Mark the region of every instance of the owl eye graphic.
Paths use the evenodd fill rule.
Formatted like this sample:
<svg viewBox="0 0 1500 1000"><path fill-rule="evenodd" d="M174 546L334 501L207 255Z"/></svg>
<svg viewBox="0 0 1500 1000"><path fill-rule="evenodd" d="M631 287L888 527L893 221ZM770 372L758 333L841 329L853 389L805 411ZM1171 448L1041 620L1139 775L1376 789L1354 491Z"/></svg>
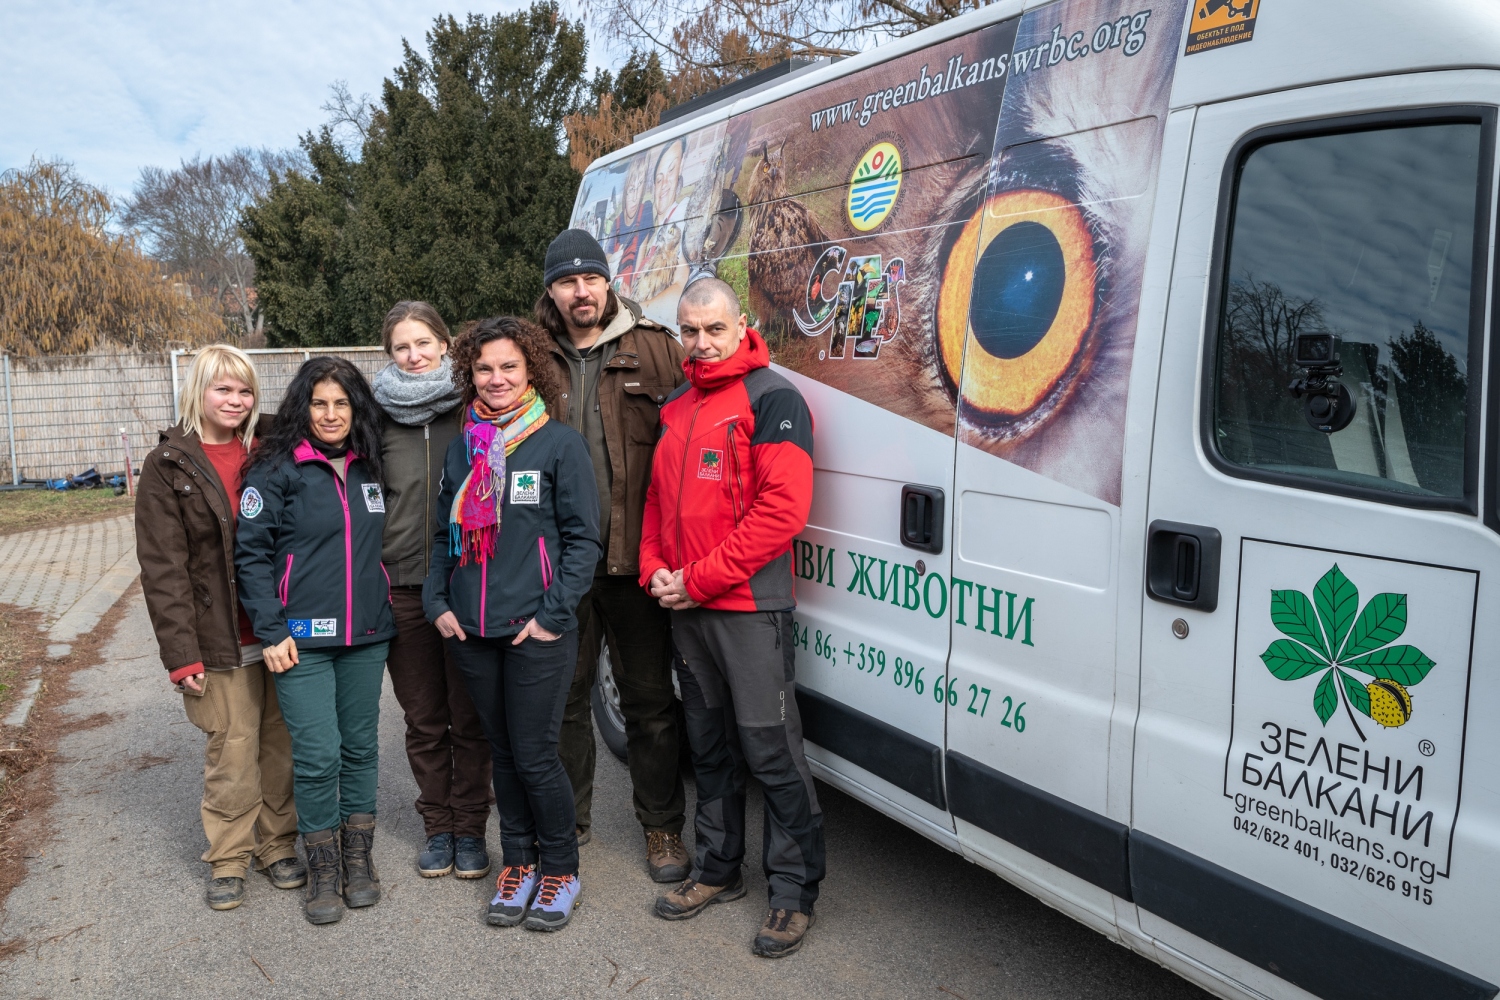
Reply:
<svg viewBox="0 0 1500 1000"><path fill-rule="evenodd" d="M1023 434L1045 420L1060 404L1087 361L1100 288L1099 262L1094 227L1071 190L1077 182L1076 165L1046 143L1034 143L1032 149L1008 155L988 194L958 232L948 252L936 312L938 366L943 381L959 400L968 422L1001 439Z"/></svg>

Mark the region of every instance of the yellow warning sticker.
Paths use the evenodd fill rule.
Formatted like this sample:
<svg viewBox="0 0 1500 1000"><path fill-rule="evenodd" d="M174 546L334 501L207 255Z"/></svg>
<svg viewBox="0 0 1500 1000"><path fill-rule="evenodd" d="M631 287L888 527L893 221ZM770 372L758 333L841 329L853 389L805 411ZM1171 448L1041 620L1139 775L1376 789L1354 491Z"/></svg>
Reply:
<svg viewBox="0 0 1500 1000"><path fill-rule="evenodd" d="M1185 51L1186 56L1229 45L1252 41L1260 0L1195 0Z"/></svg>

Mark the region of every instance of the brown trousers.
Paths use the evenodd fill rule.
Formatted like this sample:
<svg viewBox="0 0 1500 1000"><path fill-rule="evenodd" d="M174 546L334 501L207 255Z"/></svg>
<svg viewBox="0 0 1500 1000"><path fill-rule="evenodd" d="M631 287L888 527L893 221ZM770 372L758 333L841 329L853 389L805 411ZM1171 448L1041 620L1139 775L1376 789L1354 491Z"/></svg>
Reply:
<svg viewBox="0 0 1500 1000"><path fill-rule="evenodd" d="M387 667L395 694L405 714L407 756L420 792L415 804L428 837L441 833L484 838L493 794L491 786L491 750L462 676L446 654L441 634L424 617L420 587L393 587L390 592L398 635L390 644Z"/></svg>
<svg viewBox="0 0 1500 1000"><path fill-rule="evenodd" d="M210 845L201 858L212 865L212 877L245 877L253 856L262 868L282 859L295 856L296 822L290 740L270 675L261 662L228 671L205 671L200 694L180 686L188 719L208 736L201 818Z"/></svg>

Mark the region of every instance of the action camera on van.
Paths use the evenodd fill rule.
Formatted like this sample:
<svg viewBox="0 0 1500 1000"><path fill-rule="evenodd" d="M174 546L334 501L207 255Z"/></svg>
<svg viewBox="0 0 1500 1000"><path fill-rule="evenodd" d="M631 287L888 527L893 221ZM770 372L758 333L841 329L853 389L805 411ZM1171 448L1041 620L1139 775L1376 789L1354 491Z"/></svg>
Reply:
<svg viewBox="0 0 1500 1000"><path fill-rule="evenodd" d="M1346 428L1355 416L1356 404L1348 390L1339 380L1343 370L1339 358L1339 337L1332 332L1298 333L1294 341L1293 360L1307 374L1292 382L1289 388L1292 395L1303 400L1304 417L1315 430L1330 434Z"/></svg>

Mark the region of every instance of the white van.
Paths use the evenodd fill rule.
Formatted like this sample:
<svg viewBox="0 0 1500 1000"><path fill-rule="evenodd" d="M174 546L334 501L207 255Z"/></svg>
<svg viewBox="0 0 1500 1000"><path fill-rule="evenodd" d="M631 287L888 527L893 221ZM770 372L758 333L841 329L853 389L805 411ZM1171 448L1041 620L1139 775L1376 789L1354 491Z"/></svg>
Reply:
<svg viewBox="0 0 1500 1000"><path fill-rule="evenodd" d="M1500 679L1500 488L1495 354L1487 351L1493 304L1496 111L1500 103L1500 5L1464 0L1007 0L849 60L808 69L675 121L590 167L573 218L604 241L623 293L669 324L684 283L710 272L732 283L815 415L816 492L809 527L796 543L798 694L818 776L1222 997L1490 998L1500 982Z"/></svg>

